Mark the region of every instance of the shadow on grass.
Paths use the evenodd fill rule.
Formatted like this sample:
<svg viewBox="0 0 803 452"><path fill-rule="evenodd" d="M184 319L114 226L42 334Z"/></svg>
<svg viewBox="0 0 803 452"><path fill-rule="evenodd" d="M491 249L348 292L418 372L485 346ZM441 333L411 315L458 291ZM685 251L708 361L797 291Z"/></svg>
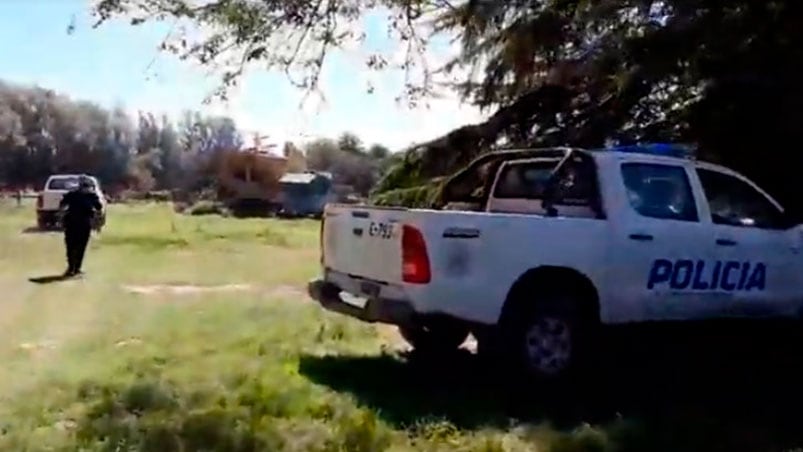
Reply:
<svg viewBox="0 0 803 452"><path fill-rule="evenodd" d="M28 279L31 282L37 284L49 284L64 281L71 280L77 278L74 276L69 276L62 274L56 275L51 275L36 277L32 277Z"/></svg>
<svg viewBox="0 0 803 452"><path fill-rule="evenodd" d="M21 232L24 234L40 234L57 233L61 231L56 228L42 229L36 226L25 227Z"/></svg>
<svg viewBox="0 0 803 452"><path fill-rule="evenodd" d="M143 249L152 250L159 250L171 248L174 249L187 248L190 244L186 238L177 235L169 236L163 236L147 234L137 234L135 235L105 235L99 236L98 242L103 245L108 246L132 246Z"/></svg>
<svg viewBox="0 0 803 452"><path fill-rule="evenodd" d="M470 353L462 351L436 360L424 360L411 356L304 356L301 362L301 372L310 379L338 391L350 392L361 403L376 410L387 421L398 426L410 425L423 418L442 418L462 428L472 429L483 426L508 426L511 419L547 423L565 430L572 430L588 422L602 426L615 450L782 450L803 445L803 429L799 429L799 414L803 406L803 372L799 363L803 337L797 325L774 323L759 326L747 324L633 327L611 330L606 336L606 353L599 356L601 363L580 382L561 389L519 385Z"/></svg>

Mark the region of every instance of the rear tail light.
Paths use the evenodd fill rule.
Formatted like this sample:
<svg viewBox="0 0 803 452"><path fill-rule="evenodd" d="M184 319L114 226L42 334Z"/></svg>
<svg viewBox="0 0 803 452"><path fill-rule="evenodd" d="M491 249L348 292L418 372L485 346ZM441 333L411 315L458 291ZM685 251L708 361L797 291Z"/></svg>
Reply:
<svg viewBox="0 0 803 452"><path fill-rule="evenodd" d="M40 194L37 196L37 200L36 204L38 209L41 209L43 206L43 196L44 195Z"/></svg>
<svg viewBox="0 0 803 452"><path fill-rule="evenodd" d="M427 249L425 240L420 230L410 225L403 225L402 232L402 280L407 283L422 284L426 284L430 282L431 278L431 272Z"/></svg>

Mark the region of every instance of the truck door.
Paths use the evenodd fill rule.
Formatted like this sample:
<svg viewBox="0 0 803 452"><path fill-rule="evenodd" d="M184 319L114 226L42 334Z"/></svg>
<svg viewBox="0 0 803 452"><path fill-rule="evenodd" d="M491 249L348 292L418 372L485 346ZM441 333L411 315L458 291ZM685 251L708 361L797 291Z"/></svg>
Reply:
<svg viewBox="0 0 803 452"><path fill-rule="evenodd" d="M777 203L744 178L736 174L701 164L695 169L706 199L714 236L717 265L720 269L718 280L712 284L727 302L722 314L726 316L760 316L795 315L801 307L798 290L797 273L800 267L799 234Z"/></svg>
<svg viewBox="0 0 803 452"><path fill-rule="evenodd" d="M614 302L615 309L607 315L614 321L675 320L708 316L706 305L702 303L707 290L705 276L712 266L714 246L709 222L703 221L699 205L696 201L690 175L691 163L653 163L623 158L618 169L621 177L617 185L621 190L619 201L621 216L614 227L614 237L609 272L609 296Z"/></svg>

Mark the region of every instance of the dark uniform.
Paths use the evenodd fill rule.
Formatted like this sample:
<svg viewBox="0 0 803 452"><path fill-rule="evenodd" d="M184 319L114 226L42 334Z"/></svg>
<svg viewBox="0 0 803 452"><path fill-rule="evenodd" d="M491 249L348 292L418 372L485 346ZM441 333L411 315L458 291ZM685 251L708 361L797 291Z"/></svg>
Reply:
<svg viewBox="0 0 803 452"><path fill-rule="evenodd" d="M65 194L60 203L61 208L66 210L63 218L64 234L68 266L65 276L71 276L80 274L85 251L89 240L93 219L102 209L102 205L97 195L94 191L92 181L87 178L82 178L79 188Z"/></svg>

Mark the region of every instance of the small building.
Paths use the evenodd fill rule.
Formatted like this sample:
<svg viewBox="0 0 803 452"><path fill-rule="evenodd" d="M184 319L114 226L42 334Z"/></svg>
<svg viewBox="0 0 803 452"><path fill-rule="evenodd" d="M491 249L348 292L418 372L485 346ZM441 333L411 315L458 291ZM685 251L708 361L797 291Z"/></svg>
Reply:
<svg viewBox="0 0 803 452"><path fill-rule="evenodd" d="M288 158L275 151L276 145L263 142L267 138L256 134L251 145L244 145L238 149L224 149L217 153L211 163L218 191L218 199L222 201L238 216L267 216L275 214L280 208L281 187L279 183L280 177L288 171L290 163Z"/></svg>
<svg viewBox="0 0 803 452"><path fill-rule="evenodd" d="M331 174L321 172L308 171L299 173L287 173L280 178L279 182L281 189L280 199L281 203L281 214L288 216L320 216L327 202L332 202L335 198L334 187Z"/></svg>

